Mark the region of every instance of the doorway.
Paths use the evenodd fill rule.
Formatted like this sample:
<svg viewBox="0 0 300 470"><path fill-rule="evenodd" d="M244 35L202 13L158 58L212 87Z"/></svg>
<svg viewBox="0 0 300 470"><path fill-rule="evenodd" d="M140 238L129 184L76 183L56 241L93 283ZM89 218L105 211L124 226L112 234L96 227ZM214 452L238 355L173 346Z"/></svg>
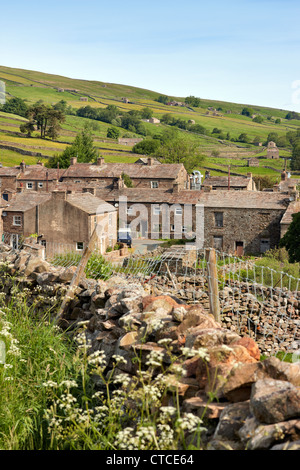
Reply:
<svg viewBox="0 0 300 470"><path fill-rule="evenodd" d="M243 256L244 254L244 242L240 241L236 241L235 244L235 248L237 256Z"/></svg>

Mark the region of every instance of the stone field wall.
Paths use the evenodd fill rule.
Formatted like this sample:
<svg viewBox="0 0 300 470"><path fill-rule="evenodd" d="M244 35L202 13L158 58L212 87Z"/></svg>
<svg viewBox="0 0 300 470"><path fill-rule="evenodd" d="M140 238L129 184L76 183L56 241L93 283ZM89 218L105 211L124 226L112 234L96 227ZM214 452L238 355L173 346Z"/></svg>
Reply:
<svg viewBox="0 0 300 470"><path fill-rule="evenodd" d="M190 297L192 287L188 282L175 294L165 281L163 285L156 279L143 283L118 276L114 276L107 281L82 278L70 303L59 323L62 328L68 328L68 335L84 326L85 335L90 345L90 352L101 350L105 352L107 375L112 368L112 359L115 354L122 356L125 361L118 365L120 373L124 373L133 379L137 373L135 357L141 357L141 367L147 369L147 356L152 352L159 353L166 369L171 360L168 350L160 341L167 340L172 349L172 360L180 362L183 371L182 376L169 376L168 392L164 399L164 405L173 405L174 389L178 392L181 410L203 417L206 429L202 443L208 450L231 449L265 450L287 448L300 449L300 362L283 362L273 356L261 360L261 351L257 342L245 331L242 335L237 332L231 314L232 304L223 317L222 323L218 323L208 312L208 298L199 287L199 298ZM37 310L53 309L53 314L67 293L76 268L58 268L33 255L30 249L15 253L3 244L0 254L1 268L0 281L1 291L9 299L13 294L14 285L28 289L28 302L39 301ZM235 309L240 308L246 313L250 305L256 307L257 301L247 293L239 304L231 291L234 287L228 286L224 294L225 306L228 299L225 294L230 294ZM183 348L192 352L205 351L205 357L199 354L184 357ZM271 309L278 309L283 301L277 298L278 305L272 305ZM286 293L285 302L289 301L290 294Z"/></svg>

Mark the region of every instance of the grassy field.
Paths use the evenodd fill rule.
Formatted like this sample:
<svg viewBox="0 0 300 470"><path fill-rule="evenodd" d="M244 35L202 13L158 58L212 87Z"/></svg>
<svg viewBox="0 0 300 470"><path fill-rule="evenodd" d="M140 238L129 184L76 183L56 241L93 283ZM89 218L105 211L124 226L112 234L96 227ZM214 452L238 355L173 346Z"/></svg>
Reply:
<svg viewBox="0 0 300 470"><path fill-rule="evenodd" d="M54 104L63 99L75 110L86 105L98 108L105 108L110 104L117 106L121 111L140 110L145 107L152 108L154 116L160 119L167 113L186 121L193 119L196 123L204 127L209 135L200 135L179 129L181 137L196 144L206 157L205 166L223 170L224 165L240 165L244 163L243 167L235 168L241 174L249 170L244 159L250 156L266 156L266 150L250 143L258 137L264 143L270 132L275 132L280 136L284 136L288 130L299 129L300 121L284 119L288 111L245 104L245 105L201 98L200 107L170 106L156 101L161 93L135 87L92 80L78 80L31 70L16 69L0 66L0 80L5 81L8 98L13 97L23 98L30 105L40 100L47 104ZM44 155L49 156L61 151L72 143L78 132L88 124L92 126L95 145L106 159L117 161L130 161L137 158L130 155L131 148L119 145L116 141L107 138L107 130L111 125L106 123L70 115L66 116L58 141L54 142L48 139L40 139L36 132L30 139L19 133L19 127L24 118L0 112L0 143L27 149L34 147L33 151L38 151ZM284 158L275 163L261 160L259 168L251 168L252 174L277 174L273 170L264 167L272 166L278 169L284 166ZM247 134L250 144L219 139L217 135L211 133L214 128L218 128L225 135L230 134L230 139L237 139L242 132ZM253 122L252 118L240 114L244 106L250 106L256 114L262 115L265 121L261 124ZM154 124L143 122L149 136L162 132L166 128L166 124ZM5 160L8 151L10 158L5 161L15 162L12 151L0 149L0 160ZM291 148L280 148L280 157L290 157ZM219 110L219 116L215 116L207 110L209 106ZM126 135L134 136L135 134L120 128L121 136ZM183 102L185 98L169 96L170 100L175 100ZM80 97L88 97L88 102L80 101ZM281 120L280 124L274 123L278 116ZM129 103L124 102L122 98L127 98ZM15 158L19 160L19 155L15 153ZM213 157L217 154L218 158Z"/></svg>

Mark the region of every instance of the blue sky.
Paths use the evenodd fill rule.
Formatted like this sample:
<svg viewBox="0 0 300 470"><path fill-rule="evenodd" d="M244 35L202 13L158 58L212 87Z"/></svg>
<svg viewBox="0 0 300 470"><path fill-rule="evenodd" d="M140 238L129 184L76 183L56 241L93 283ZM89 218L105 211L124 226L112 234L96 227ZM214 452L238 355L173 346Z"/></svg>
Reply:
<svg viewBox="0 0 300 470"><path fill-rule="evenodd" d="M217 0L213 1L193 0L178 1L156 0L146 2L134 0L120 1L67 0L46 2L16 0L0 4L0 36L1 42L0 65L36 70L73 77L136 86L166 94L181 97L192 95L199 97L300 111L300 2L296 0Z"/></svg>

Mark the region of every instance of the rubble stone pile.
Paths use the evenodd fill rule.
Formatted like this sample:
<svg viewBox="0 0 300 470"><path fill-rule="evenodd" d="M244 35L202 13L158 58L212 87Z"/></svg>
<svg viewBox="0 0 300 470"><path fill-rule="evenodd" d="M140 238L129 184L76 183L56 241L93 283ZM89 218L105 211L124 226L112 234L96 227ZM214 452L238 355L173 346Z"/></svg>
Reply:
<svg viewBox="0 0 300 470"><path fill-rule="evenodd" d="M232 323L226 319L219 324L207 310L208 299L202 294L198 302L190 302L185 298L157 285L131 281L120 276L115 276L106 281L86 279L81 280L61 320L61 326L75 331L80 326L84 325L86 337L90 344L90 353L101 350L105 353L107 374L113 369L113 356L118 355L125 359L117 366L120 373L124 373L131 377L136 377L137 367L147 368L147 359L152 352L159 353L165 370L172 362L180 363L183 371L182 376L168 375L168 392L164 399L164 406L173 405L175 389L179 394L181 411L192 413L203 419L207 430L203 436L203 445L209 450L230 449L237 450L300 449L300 362L283 362L273 356L261 360L261 351L257 342L247 334L241 335L231 328ZM51 306L65 297L76 268L58 268L52 266L28 250L15 253L3 246L0 257L2 264L0 279L2 291L9 297L16 282L28 290L28 299L33 302L38 296L42 297L40 307ZM258 301L248 296L237 307L255 306ZM182 291L186 290L186 286L182 286Z"/></svg>

